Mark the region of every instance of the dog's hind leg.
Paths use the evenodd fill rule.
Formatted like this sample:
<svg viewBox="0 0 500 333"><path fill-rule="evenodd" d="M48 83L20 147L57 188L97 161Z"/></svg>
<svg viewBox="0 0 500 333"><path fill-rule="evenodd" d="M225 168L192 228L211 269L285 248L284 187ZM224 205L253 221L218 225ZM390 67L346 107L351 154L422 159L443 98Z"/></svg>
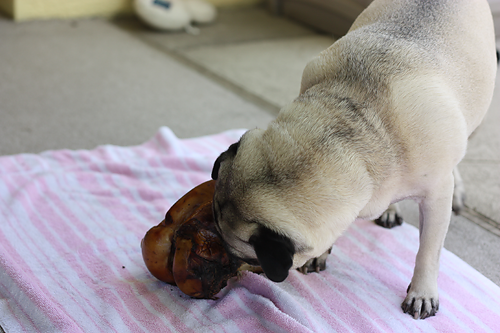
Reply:
<svg viewBox="0 0 500 333"><path fill-rule="evenodd" d="M453 171L454 181L454 190L452 208L453 212L458 215L464 206L464 201L466 196L465 193L465 189L462 178L461 177L457 167L455 167Z"/></svg>
<svg viewBox="0 0 500 333"><path fill-rule="evenodd" d="M402 225L403 221L403 217L402 219L397 203L392 203L387 209L379 218L375 220L376 224L385 228L393 228L393 227Z"/></svg>

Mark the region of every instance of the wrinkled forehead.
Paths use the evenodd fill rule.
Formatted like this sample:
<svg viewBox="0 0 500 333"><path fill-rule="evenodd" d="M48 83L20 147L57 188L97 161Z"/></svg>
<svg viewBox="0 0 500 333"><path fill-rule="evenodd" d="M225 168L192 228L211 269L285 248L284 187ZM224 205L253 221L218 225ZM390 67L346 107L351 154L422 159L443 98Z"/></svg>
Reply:
<svg viewBox="0 0 500 333"><path fill-rule="evenodd" d="M241 219L237 205L233 199L228 199L221 195L216 192L214 198L213 205L214 217L220 228L222 221L226 227L232 229L236 229L238 224Z"/></svg>
<svg viewBox="0 0 500 333"><path fill-rule="evenodd" d="M216 193L214 196L213 207L215 221L222 232L231 232L236 233L246 241L259 226L263 226L269 224L262 220L264 218L260 213L261 207L253 205L254 200L250 194L244 195L241 192L237 191L234 196L225 196L221 190L222 193ZM259 195L254 193L253 195Z"/></svg>

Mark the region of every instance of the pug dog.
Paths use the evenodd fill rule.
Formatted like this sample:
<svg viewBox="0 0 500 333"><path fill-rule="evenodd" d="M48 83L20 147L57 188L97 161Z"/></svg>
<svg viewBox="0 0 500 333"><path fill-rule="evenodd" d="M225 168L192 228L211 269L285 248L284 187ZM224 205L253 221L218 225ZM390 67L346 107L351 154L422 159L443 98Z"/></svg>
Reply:
<svg viewBox="0 0 500 333"><path fill-rule="evenodd" d="M357 219L378 219L379 223L388 226L402 223L394 203L410 197L418 202L420 215L420 242L413 275L401 308L416 319L435 315L439 307L437 282L440 254L451 217L455 180L459 178L456 166L465 155L468 137L481 122L491 102L497 67L494 31L491 12L487 0L375 0L358 17L347 34L307 64L303 73L299 97L282 109L266 130L254 129L247 132L218 157L213 167L212 178L217 180L213 203L215 222L231 253L251 264L259 264L269 279L279 282L287 278L290 269L304 267L303 271L322 269L329 250L337 238Z"/></svg>

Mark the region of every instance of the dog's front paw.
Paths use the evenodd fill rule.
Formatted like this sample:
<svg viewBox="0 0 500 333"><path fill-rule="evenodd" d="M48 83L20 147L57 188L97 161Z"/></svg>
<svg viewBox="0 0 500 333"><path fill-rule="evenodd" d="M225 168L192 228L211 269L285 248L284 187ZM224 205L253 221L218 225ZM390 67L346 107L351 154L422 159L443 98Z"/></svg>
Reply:
<svg viewBox="0 0 500 333"><path fill-rule="evenodd" d="M302 267L296 269L299 271L304 274L306 274L310 272L318 272L322 271L326 269L326 261L328 256L331 252L332 248L328 249L324 254L319 257L313 258L307 261Z"/></svg>
<svg viewBox="0 0 500 333"><path fill-rule="evenodd" d="M412 290L411 283L408 288L407 295L401 306L404 313L408 313L410 315L415 319L424 319L435 315L439 309L439 301L438 294L433 292L420 292L416 290Z"/></svg>
<svg viewBox="0 0 500 333"><path fill-rule="evenodd" d="M376 224L385 228L393 228L393 227L402 225L403 221L403 219L400 214L399 209L396 204L391 204L385 212L377 219L375 221Z"/></svg>

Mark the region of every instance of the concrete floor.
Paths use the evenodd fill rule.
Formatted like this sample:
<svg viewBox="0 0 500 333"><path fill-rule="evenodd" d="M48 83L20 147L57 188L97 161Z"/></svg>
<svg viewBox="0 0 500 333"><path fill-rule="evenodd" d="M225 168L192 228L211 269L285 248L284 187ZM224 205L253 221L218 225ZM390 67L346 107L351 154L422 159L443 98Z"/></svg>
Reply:
<svg viewBox="0 0 500 333"><path fill-rule="evenodd" d="M280 108L297 95L302 71L307 61L331 44L334 39L283 18L273 16L260 8L222 10L215 24L201 28L201 33L196 36L183 33L161 33L149 30L135 19L111 20L44 21L15 24L0 16L0 155L42 151L50 149L91 149L100 144L133 145L146 141L162 126L168 126L180 137L191 137L220 132L225 129L263 127L274 118ZM469 151L460 166L468 193L465 216L453 217L445 247L463 259L493 281L500 285L500 143L500 85L498 83L493 105L483 125L471 140ZM418 208L411 202L403 202L405 220L415 226L418 222Z"/></svg>

